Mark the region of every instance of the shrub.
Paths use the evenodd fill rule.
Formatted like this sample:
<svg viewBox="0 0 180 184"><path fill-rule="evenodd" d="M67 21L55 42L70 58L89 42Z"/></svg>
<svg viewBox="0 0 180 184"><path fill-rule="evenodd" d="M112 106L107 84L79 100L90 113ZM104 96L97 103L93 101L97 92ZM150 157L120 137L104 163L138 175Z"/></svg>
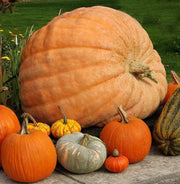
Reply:
<svg viewBox="0 0 180 184"><path fill-rule="evenodd" d="M20 109L19 94L19 87L18 78L20 65L21 55L23 49L25 45L27 40L31 35L33 32L33 26L29 29L27 29L24 35L18 32L18 29L16 28L12 31L7 32L9 33L4 33L2 29L0 29L1 33L2 41L2 55L1 59L2 61L1 66L2 66L0 87L1 86L7 86L9 90L9 92L2 93L0 96L0 103L4 104L8 103L11 107L16 109L18 110Z"/></svg>

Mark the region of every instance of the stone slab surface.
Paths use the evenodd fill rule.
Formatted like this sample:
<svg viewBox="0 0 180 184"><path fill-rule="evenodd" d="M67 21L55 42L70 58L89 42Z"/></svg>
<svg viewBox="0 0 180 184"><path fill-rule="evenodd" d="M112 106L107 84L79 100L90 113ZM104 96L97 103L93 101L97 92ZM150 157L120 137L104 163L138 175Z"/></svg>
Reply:
<svg viewBox="0 0 180 184"><path fill-rule="evenodd" d="M155 145L152 145L150 152L143 161L135 164L130 164L128 168L124 172L120 173L109 173L103 166L100 170L87 174L73 174L67 171L58 165L56 169L50 177L35 183L40 184L113 184L111 183L118 184L180 184L180 156L165 156L157 149ZM17 182L12 181L1 169L0 172L0 184L14 184Z"/></svg>

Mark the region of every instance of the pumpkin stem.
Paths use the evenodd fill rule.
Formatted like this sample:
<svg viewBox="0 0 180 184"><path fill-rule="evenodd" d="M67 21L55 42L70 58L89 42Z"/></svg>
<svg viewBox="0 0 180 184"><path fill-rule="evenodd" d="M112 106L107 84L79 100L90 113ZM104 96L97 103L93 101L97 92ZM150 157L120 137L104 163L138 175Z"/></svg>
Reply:
<svg viewBox="0 0 180 184"><path fill-rule="evenodd" d="M22 126L20 132L21 135L28 134L29 134L27 127L28 127L29 119L33 122L36 127L37 125L37 121L33 118L31 114L24 112L21 116L23 119Z"/></svg>
<svg viewBox="0 0 180 184"><path fill-rule="evenodd" d="M159 82L152 76L151 72L152 72L149 67L149 66L143 63L142 63L135 61L131 61L129 64L129 72L135 76L141 78L141 79L145 77L146 77L157 83Z"/></svg>
<svg viewBox="0 0 180 184"><path fill-rule="evenodd" d="M84 135L80 142L78 143L81 145L86 147L87 145L88 139L89 141L89 135L88 134L84 134Z"/></svg>
<svg viewBox="0 0 180 184"><path fill-rule="evenodd" d="M113 151L113 155L111 156L115 157L119 157L120 154L119 153L118 149L114 149Z"/></svg>
<svg viewBox="0 0 180 184"><path fill-rule="evenodd" d="M128 123L130 121L127 116L126 112L123 110L122 105L119 105L118 108L118 112L121 118L121 122L124 123Z"/></svg>
<svg viewBox="0 0 180 184"><path fill-rule="evenodd" d="M67 119L65 114L61 106L59 104L58 107L60 110L63 116L64 121L63 124L67 124Z"/></svg>
<svg viewBox="0 0 180 184"><path fill-rule="evenodd" d="M3 91L8 91L8 87L4 86L0 88L0 93L5 92Z"/></svg>
<svg viewBox="0 0 180 184"><path fill-rule="evenodd" d="M173 80L176 85L180 85L180 79L178 75L173 71L171 71L171 76Z"/></svg>
<svg viewBox="0 0 180 184"><path fill-rule="evenodd" d="M24 118L27 118L28 120L28 118L33 122L36 127L37 127L37 122L33 117L31 114L25 112L25 113L22 114L23 119Z"/></svg>
<svg viewBox="0 0 180 184"><path fill-rule="evenodd" d="M22 135L29 134L27 127L28 127L28 118L25 114L24 112L22 115L22 118L24 118L22 124L21 129L19 133L20 134Z"/></svg>

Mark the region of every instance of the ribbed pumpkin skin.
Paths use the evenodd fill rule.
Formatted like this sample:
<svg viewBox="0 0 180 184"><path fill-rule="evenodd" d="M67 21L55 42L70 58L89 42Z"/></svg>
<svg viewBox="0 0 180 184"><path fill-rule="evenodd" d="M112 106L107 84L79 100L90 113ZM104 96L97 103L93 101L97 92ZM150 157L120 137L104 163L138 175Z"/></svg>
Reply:
<svg viewBox="0 0 180 184"><path fill-rule="evenodd" d="M120 153L128 158L130 164L131 163L136 163L144 159L150 151L151 145L152 140L151 133L147 125L141 120L134 117L127 117L130 119L130 123L125 123L117 122L121 119L120 118L111 122L106 125L105 125L100 134L101 139L105 144L107 148L108 155L112 155L114 150L114 149L118 149L119 153Z"/></svg>
<svg viewBox="0 0 180 184"><path fill-rule="evenodd" d="M135 19L123 12L106 7L98 6L87 8L80 8L70 12L65 13L55 18L45 26L34 33L27 43L23 51L22 56L19 76L20 88L20 98L23 110L33 115L37 120L51 124L62 117L59 113L57 108L57 104L62 106L67 116L79 122L83 128L95 125L102 126L112 120L116 114L116 108L120 103L128 114L140 118L145 118L154 112L163 100L165 96L167 88L166 74L159 55L154 49L151 41L147 33ZM146 78L140 79L134 76L129 70L129 66L131 61L136 61L148 65L152 71L152 75L157 79L158 83Z"/></svg>
<svg viewBox="0 0 180 184"><path fill-rule="evenodd" d="M96 137L89 135L88 136L87 145L80 145L80 143L83 138L85 134L84 134L80 132L76 132L71 134L65 135L58 140L56 144L56 149L59 163L66 169L71 172L80 174L83 173L87 173L92 172L100 168L103 164L107 156L107 153L106 148L104 144L101 140Z"/></svg>
<svg viewBox="0 0 180 184"><path fill-rule="evenodd" d="M158 120L155 125L153 133L153 137L156 142L159 149L166 155L180 155L180 88L176 89L172 96L170 98L165 105Z"/></svg>
<svg viewBox="0 0 180 184"><path fill-rule="evenodd" d="M9 108L3 105L0 105L0 151L1 149L1 145L5 137L11 133L17 132L20 131L20 123L15 113ZM0 161L1 159L1 150L0 152ZM0 167L1 165L1 160L0 162Z"/></svg>
<svg viewBox="0 0 180 184"><path fill-rule="evenodd" d="M121 154L117 156L118 155L114 156L114 152L113 150L113 155L110 156L105 160L104 164L105 168L111 172L121 172L125 170L129 165L129 160L127 159L128 158L122 155Z"/></svg>
<svg viewBox="0 0 180 184"><path fill-rule="evenodd" d="M2 144L2 151L1 155L2 161L2 166L4 170L4 171L12 180L20 182L28 182L30 183L38 181L43 179L49 176L54 170L56 166L57 159L56 150L54 145L48 135L39 130L32 130L30 134L26 135L15 134L15 133L8 135L4 140Z"/></svg>
<svg viewBox="0 0 180 184"><path fill-rule="evenodd" d="M59 120L56 121L56 122L52 124L51 128L51 132L52 134L55 138L59 138L65 135L70 134L74 132L79 132L81 131L81 127L78 122L75 121L70 119L67 119L67 123L65 124L63 119Z"/></svg>

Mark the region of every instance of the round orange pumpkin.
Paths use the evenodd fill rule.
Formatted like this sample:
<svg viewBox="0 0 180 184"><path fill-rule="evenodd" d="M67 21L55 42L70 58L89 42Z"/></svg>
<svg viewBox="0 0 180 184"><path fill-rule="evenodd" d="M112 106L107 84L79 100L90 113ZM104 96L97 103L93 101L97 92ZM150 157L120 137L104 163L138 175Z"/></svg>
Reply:
<svg viewBox="0 0 180 184"><path fill-rule="evenodd" d="M142 160L146 157L149 152L151 147L152 139L151 133L149 128L145 122L135 117L131 117L127 116L126 112L122 109L122 106L119 106L118 109L119 118L107 124L102 130L100 134L100 138L105 144L107 149L108 155L112 155L115 148L116 149L117 149L120 153L128 158L129 162L130 163L134 163L138 162Z"/></svg>
<svg viewBox="0 0 180 184"><path fill-rule="evenodd" d="M167 88L166 73L160 57L157 52L153 47L152 43L147 33L137 21L129 15L121 11L106 7L99 6L84 8L79 8L56 17L46 25L34 33L28 41L23 51L22 56L19 76L20 88L20 98L23 110L33 115L37 120L51 124L62 117L56 107L59 103L63 108L67 116L77 120L83 128L95 125L102 126L112 120L116 115L115 107L121 104L128 114L140 118L144 118L152 114L163 100L165 96Z"/></svg>
<svg viewBox="0 0 180 184"><path fill-rule="evenodd" d="M17 132L20 130L20 123L15 113L9 108L3 105L0 105L0 167L1 165L1 145L6 136L12 133Z"/></svg>
<svg viewBox="0 0 180 184"><path fill-rule="evenodd" d="M2 166L5 173L13 180L18 182L27 183L32 183L44 179L52 174L56 166L57 160L57 156L55 147L52 141L48 135L44 133L40 130L30 130L30 132L27 131L28 121L27 116L23 116L24 120L22 123L21 129L19 133L12 133L7 136L4 140L2 144L1 151Z"/></svg>
<svg viewBox="0 0 180 184"><path fill-rule="evenodd" d="M114 149L113 154L108 157L105 161L104 164L105 168L111 172L115 172L116 173L124 171L129 165L129 160L124 155L120 154L118 150L116 149Z"/></svg>

